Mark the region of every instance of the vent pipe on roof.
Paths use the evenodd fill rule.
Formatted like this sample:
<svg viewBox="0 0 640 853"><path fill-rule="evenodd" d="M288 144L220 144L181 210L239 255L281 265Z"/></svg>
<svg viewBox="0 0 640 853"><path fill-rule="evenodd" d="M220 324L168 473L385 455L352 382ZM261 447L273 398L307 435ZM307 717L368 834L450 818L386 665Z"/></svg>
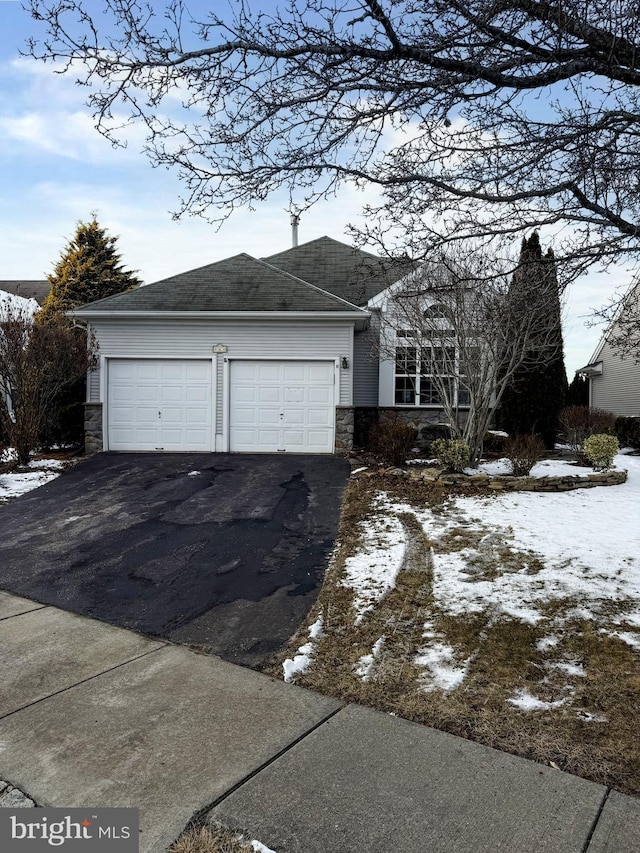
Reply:
<svg viewBox="0 0 640 853"><path fill-rule="evenodd" d="M294 248L298 246L298 229L300 218L299 214L291 214L292 238L292 247Z"/></svg>

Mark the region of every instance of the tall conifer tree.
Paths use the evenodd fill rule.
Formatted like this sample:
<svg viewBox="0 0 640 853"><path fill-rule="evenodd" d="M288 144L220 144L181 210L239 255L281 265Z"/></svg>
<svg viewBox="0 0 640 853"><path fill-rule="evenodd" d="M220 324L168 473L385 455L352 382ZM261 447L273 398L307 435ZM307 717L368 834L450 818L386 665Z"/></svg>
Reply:
<svg viewBox="0 0 640 853"><path fill-rule="evenodd" d="M538 235L536 231L532 236L523 240L519 263L513 277L511 287L520 289L526 301L526 294L541 290L547 294L548 326L544 334L531 340L531 359L525 360L514 376L502 399L502 424L510 435L535 433L540 436L548 448L553 448L556 434L558 413L565 404L567 392L567 378L564 364L560 298L554 255L550 248L544 256ZM539 304L538 298L532 303Z"/></svg>
<svg viewBox="0 0 640 853"><path fill-rule="evenodd" d="M51 288L48 296L35 318L36 325L66 328L68 334L85 342L86 332L82 327L74 325L73 321L64 314L81 305L131 289L142 284L133 272L125 270L116 247L117 238L108 235L105 229L98 224L96 216L92 215L90 222L79 222L74 236L69 242L48 278ZM72 386L62 388L50 403L47 417L41 426L40 440L45 444L82 442L84 432L84 402L86 398L86 380L80 377Z"/></svg>
<svg viewBox="0 0 640 853"><path fill-rule="evenodd" d="M46 322L51 315L59 315L78 306L137 287L142 283L133 273L123 268L121 257L116 248L117 238L110 236L93 215L89 223L79 222L75 233L48 278L52 288L38 316L38 322Z"/></svg>

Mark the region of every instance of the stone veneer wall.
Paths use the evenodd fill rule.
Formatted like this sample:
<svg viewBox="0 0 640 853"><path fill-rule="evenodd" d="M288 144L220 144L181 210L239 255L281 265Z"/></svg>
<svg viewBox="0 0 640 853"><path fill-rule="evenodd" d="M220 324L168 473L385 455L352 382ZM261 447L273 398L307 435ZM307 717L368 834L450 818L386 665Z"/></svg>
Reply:
<svg viewBox="0 0 640 853"><path fill-rule="evenodd" d="M493 491L514 491L559 492L583 488L592 488L598 486L609 486L623 484L627 479L627 470L615 470L584 475L535 477L492 476L480 472L476 474L447 474L436 468L411 468L407 469L392 469L394 474L405 475L411 478L437 482L447 485L483 487Z"/></svg>
<svg viewBox="0 0 640 853"><path fill-rule="evenodd" d="M91 455L103 450L102 408L102 403L85 403L84 416L85 442L85 455Z"/></svg>
<svg viewBox="0 0 640 853"><path fill-rule="evenodd" d="M336 413L335 450L337 454L345 454L353 448L354 423L354 408L350 406L336 406Z"/></svg>

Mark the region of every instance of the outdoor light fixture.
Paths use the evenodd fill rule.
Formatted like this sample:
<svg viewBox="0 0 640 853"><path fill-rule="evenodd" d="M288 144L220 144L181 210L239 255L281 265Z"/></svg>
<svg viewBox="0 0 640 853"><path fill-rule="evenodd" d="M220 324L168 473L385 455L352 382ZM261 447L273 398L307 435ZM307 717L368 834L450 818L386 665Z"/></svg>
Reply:
<svg viewBox="0 0 640 853"><path fill-rule="evenodd" d="M342 368L346 370L349 366L348 358L345 356L343 356L341 361L342 365Z"/></svg>

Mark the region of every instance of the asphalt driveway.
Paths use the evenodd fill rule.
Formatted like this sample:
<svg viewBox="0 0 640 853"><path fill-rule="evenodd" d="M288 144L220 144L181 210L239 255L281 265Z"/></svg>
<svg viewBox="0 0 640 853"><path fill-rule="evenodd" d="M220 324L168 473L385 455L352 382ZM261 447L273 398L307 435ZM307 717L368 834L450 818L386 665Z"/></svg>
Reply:
<svg viewBox="0 0 640 853"><path fill-rule="evenodd" d="M256 665L274 652L295 630L314 602L336 536L341 497L350 470L347 461L330 456L197 454L104 454L94 456L42 487L0 508L0 588L70 611L180 643L195 645L235 662Z"/></svg>

